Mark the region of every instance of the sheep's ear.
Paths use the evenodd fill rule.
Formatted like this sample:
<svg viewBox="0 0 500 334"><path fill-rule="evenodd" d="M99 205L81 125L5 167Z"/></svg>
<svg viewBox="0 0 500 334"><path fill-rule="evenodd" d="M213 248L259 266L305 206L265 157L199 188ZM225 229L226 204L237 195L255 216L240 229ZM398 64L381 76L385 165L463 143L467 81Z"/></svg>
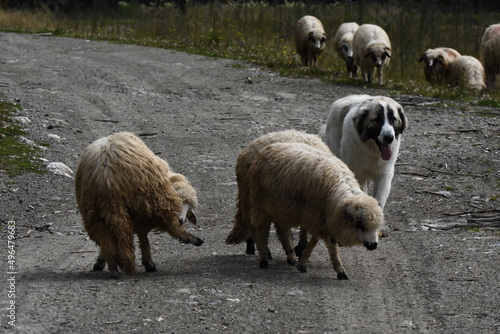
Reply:
<svg viewBox="0 0 500 334"><path fill-rule="evenodd" d="M439 63L443 64L444 62L444 57L442 55L438 55L437 59Z"/></svg>
<svg viewBox="0 0 500 334"><path fill-rule="evenodd" d="M421 55L418 61L419 62L421 62L426 59L427 55L426 53L425 53Z"/></svg>
<svg viewBox="0 0 500 334"><path fill-rule="evenodd" d="M391 56L392 50L390 48L386 47L387 48L384 48L386 56L390 58L392 58Z"/></svg>
<svg viewBox="0 0 500 334"><path fill-rule="evenodd" d="M371 54L372 53L371 50L369 50L365 53L364 57L369 57Z"/></svg>
<svg viewBox="0 0 500 334"><path fill-rule="evenodd" d="M187 215L186 213L186 217L192 224L196 225L197 223L197 218L193 210L188 210Z"/></svg>

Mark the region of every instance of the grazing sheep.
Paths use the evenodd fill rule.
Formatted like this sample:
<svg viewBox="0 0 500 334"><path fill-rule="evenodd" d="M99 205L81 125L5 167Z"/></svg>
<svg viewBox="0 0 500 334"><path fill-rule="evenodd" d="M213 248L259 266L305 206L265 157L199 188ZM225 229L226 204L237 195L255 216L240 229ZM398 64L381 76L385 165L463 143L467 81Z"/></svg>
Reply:
<svg viewBox="0 0 500 334"><path fill-rule="evenodd" d="M446 80L452 87L461 86L474 90L479 91L486 88L485 79L485 71L480 61L472 56L465 56L463 55L458 57L452 62L449 64L446 75Z"/></svg>
<svg viewBox="0 0 500 334"><path fill-rule="evenodd" d="M372 83L375 70L377 67L378 77L378 83L383 86L383 68L389 65L392 51L391 48L391 42L386 32L379 26L371 24L363 24L355 31L353 38L353 50L354 62L356 66L360 67L362 72L364 81L368 83Z"/></svg>
<svg viewBox="0 0 500 334"><path fill-rule="evenodd" d="M317 65L317 59L322 52L326 44L326 34L320 20L313 16L307 15L298 20L295 34L296 50L298 55L300 55L302 64L303 66L316 67Z"/></svg>
<svg viewBox="0 0 500 334"><path fill-rule="evenodd" d="M287 130L283 131L269 133L258 138L249 144L241 153L238 157L236 167L236 171L238 187L238 193L237 210L234 225L227 238L225 243L232 244L237 244L246 241L247 245L246 250L246 254L255 254L255 249L252 226L249 220L249 216L244 214L248 212L249 208L244 207L248 202L249 193L247 188L242 186L248 184L247 175L253 161L253 157L257 155L259 150L268 145L282 142L307 144L330 154L330 150L317 135L309 134L303 132L292 130ZM300 253L307 243L307 232L301 229L300 239L299 244L296 249L296 253ZM285 249L289 263L293 264L294 258L292 249ZM278 238L288 237L289 230L285 231L277 229ZM269 260L271 258L270 252L268 253Z"/></svg>
<svg viewBox="0 0 500 334"><path fill-rule="evenodd" d="M200 246L204 241L189 233L182 225L186 218L196 225L196 217L192 210L197 204L196 192L184 176L172 172L166 162L158 157L133 133L123 132L101 138L90 144L82 153L75 176L75 188L77 203L88 235L100 248L100 254L94 266L94 270L102 270L107 262L112 277L119 278L118 267L128 275L135 272L134 234L138 235L142 257L142 262L147 272L156 272L156 266L152 260L150 246L147 235L153 228L165 232L183 242Z"/></svg>
<svg viewBox="0 0 500 334"><path fill-rule="evenodd" d="M441 47L433 49L429 49L424 53L423 53L419 59L419 62L423 62L423 66L425 77L428 82L432 84L441 84L444 76L450 63L454 61L460 54L459 52L451 48Z"/></svg>
<svg viewBox="0 0 500 334"><path fill-rule="evenodd" d="M342 23L338 29L334 37L334 45L335 49L340 57L346 62L348 74L351 78L356 75L357 71L357 67L354 63L353 53L352 46L353 36L356 31L359 27L358 23L352 22L347 23Z"/></svg>
<svg viewBox="0 0 500 334"><path fill-rule="evenodd" d="M491 89L495 89L496 85L496 78L500 73L500 24L496 24L488 26L485 31L482 38L481 45L481 53L486 74L487 80L487 86Z"/></svg>
<svg viewBox="0 0 500 334"><path fill-rule="evenodd" d="M339 279L348 279L339 256L337 243L344 246L364 245L369 250L376 249L378 242L378 232L383 224L383 212L376 200L363 192L353 174L343 162L332 154L303 143L275 143L264 147L251 157L247 174L243 179L246 183L237 186L249 195L241 198L239 204L243 215L249 218L251 225L255 230L256 244L260 260L260 268L267 268L268 237L272 221L278 230L285 231L296 225L305 228L312 238L305 249L297 267L299 271L306 272L306 263L318 240L323 239L327 245L332 263ZM280 239L284 249L292 249L292 239L289 237Z"/></svg>

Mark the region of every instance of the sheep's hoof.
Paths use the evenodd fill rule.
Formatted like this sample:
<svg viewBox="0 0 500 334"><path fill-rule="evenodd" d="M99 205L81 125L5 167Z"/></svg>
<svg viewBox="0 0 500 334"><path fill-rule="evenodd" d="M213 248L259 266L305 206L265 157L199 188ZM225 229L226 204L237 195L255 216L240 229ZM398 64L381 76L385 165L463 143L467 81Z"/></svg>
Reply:
<svg viewBox="0 0 500 334"><path fill-rule="evenodd" d="M288 259L287 257L287 261L288 265L293 266L297 265L296 264L296 260L292 259Z"/></svg>
<svg viewBox="0 0 500 334"><path fill-rule="evenodd" d="M93 266L93 270L96 271L103 271L104 268L106 263L105 261L97 260L97 261Z"/></svg>
<svg viewBox="0 0 500 334"><path fill-rule="evenodd" d="M201 239L196 237L193 237L193 240L190 240L191 243L196 246L200 246L205 242Z"/></svg>
<svg viewBox="0 0 500 334"><path fill-rule="evenodd" d="M337 278L340 280L348 280L348 278L345 272L341 272L337 274Z"/></svg>
<svg viewBox="0 0 500 334"><path fill-rule="evenodd" d="M110 269L110 274L111 278L117 279L120 278L120 272L116 269L112 269L111 271Z"/></svg>
<svg viewBox="0 0 500 334"><path fill-rule="evenodd" d="M296 245L294 249L296 256L300 259L302 256L303 251L306 247L306 245L304 245L299 242L300 243Z"/></svg>
<svg viewBox="0 0 500 334"><path fill-rule="evenodd" d="M300 265L301 264L297 265L297 268L299 272L306 273L307 271L307 270L306 266Z"/></svg>
<svg viewBox="0 0 500 334"><path fill-rule="evenodd" d="M152 261L149 263L144 264L145 270L147 272L157 272L157 269L154 263Z"/></svg>
<svg viewBox="0 0 500 334"><path fill-rule="evenodd" d="M259 264L259 268L262 269L268 269L268 261L265 261L261 260Z"/></svg>

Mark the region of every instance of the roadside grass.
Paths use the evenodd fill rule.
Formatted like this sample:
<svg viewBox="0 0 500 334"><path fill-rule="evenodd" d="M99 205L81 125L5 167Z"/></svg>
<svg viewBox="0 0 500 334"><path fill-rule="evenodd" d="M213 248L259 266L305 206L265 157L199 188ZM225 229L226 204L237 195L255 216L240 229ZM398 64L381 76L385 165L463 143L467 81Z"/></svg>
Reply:
<svg viewBox="0 0 500 334"><path fill-rule="evenodd" d="M21 136L27 135L27 131L19 125L14 123L11 118L18 111L20 106L4 101L0 99L0 174L5 174L11 177L30 172L39 173L44 173L43 164L41 159L41 150L34 146L22 141Z"/></svg>

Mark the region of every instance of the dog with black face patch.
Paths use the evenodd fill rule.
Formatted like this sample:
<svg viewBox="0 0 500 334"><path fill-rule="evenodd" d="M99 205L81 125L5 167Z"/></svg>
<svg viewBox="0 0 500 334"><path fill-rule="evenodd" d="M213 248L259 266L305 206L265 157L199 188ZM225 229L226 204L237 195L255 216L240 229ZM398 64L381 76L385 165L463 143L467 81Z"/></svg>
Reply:
<svg viewBox="0 0 500 334"><path fill-rule="evenodd" d="M382 208L384 208L391 189L391 185L394 172L394 166L398 155L402 132L406 129L408 122L401 105L389 97L364 95L352 95L340 99L333 103L326 124L321 127L319 135L335 155L345 162L354 173L363 190L367 193L369 184L373 182L373 195L377 200Z"/></svg>

